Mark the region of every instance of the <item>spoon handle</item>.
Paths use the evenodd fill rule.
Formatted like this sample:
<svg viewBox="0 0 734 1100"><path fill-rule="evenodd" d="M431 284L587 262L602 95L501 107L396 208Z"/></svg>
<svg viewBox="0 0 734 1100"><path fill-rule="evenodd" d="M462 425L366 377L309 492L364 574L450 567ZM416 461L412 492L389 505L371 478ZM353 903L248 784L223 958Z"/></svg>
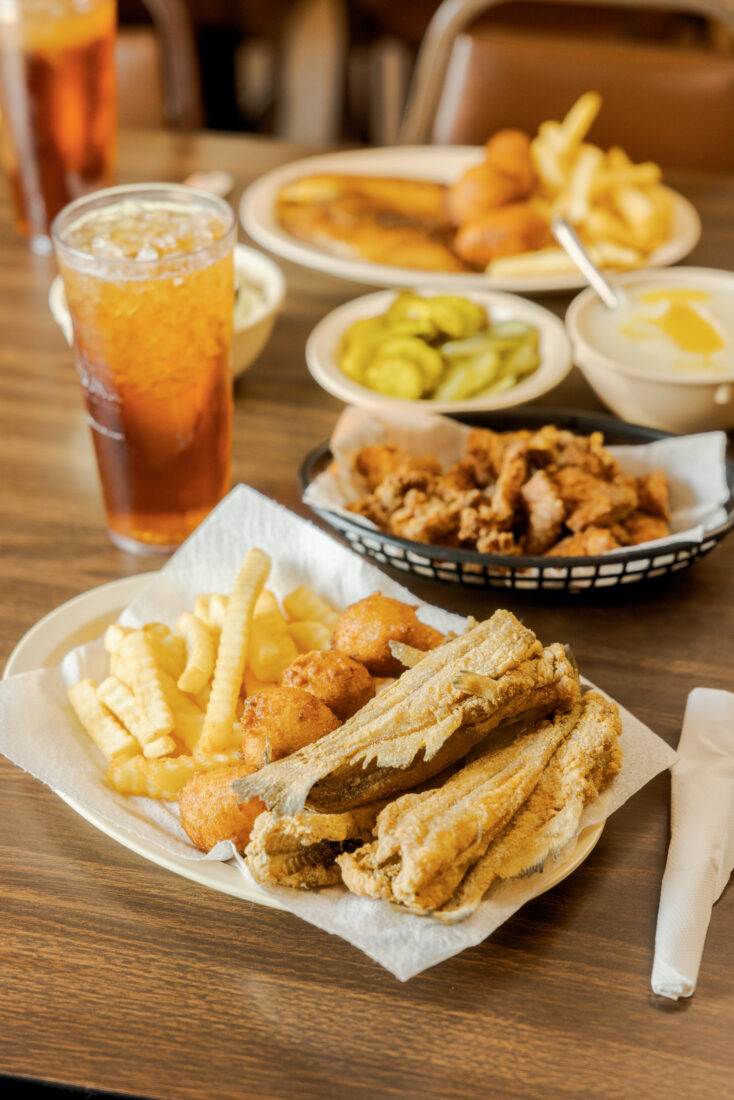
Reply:
<svg viewBox="0 0 734 1100"><path fill-rule="evenodd" d="M619 297L617 293L610 285L593 262L572 226L561 217L553 217L551 224L551 229L557 241L579 269L607 307L614 309L619 305Z"/></svg>

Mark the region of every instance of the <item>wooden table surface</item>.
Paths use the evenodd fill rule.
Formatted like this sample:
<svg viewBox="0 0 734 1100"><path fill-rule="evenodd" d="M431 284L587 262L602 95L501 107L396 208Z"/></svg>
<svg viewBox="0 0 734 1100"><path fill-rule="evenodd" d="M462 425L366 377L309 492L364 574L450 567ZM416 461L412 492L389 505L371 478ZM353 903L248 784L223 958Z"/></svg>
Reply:
<svg viewBox="0 0 734 1100"><path fill-rule="evenodd" d="M481 1097L721 1097L734 1095L734 898L730 889L714 909L696 996L680 1005L655 1002L649 984L659 891L668 842L669 777L662 774L613 816L589 859L568 880L521 910L485 942L403 984L346 943L288 915L216 893L147 862L96 830L41 784L0 757L0 1073L144 1096L180 1098ZM72 357L46 308L54 262L32 256L14 236L7 199L0 205L0 458L1 660L35 621L70 597L111 579L154 568L158 559L127 556L108 543ZM584 671L672 744L677 742L686 696L695 685L732 688L734 537L690 570L650 590L627 588L605 597L483 593L434 582L409 582L418 596L458 612L486 616L500 603L521 615L544 638L570 641ZM309 378L303 355L307 332L325 312L361 291L359 287L283 264L289 287L286 309L261 360L235 387L234 480L246 482L302 514L296 470L307 451L329 435L341 407ZM121 180L178 180L194 169L229 168L240 188L263 171L304 152L285 143L216 136L184 137L150 133L122 135ZM672 181L694 201L703 216L703 237L690 262L727 268L734 253L734 178L681 176ZM575 374L547 402L585 408L600 407ZM560 312L567 298L550 301Z"/></svg>

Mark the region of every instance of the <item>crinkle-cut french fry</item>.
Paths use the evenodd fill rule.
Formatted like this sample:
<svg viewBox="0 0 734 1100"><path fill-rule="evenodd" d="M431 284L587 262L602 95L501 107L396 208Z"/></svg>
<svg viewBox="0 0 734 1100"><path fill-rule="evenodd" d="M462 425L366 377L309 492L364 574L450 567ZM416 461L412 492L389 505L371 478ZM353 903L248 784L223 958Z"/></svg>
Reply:
<svg viewBox="0 0 734 1100"><path fill-rule="evenodd" d="M216 768L233 766L242 762L242 756L239 749L232 749L216 753L202 754L196 753L196 758L203 766L207 770L217 769Z"/></svg>
<svg viewBox="0 0 734 1100"><path fill-rule="evenodd" d="M330 648L331 629L322 622L313 620L311 621L296 621L289 623L288 630L300 653Z"/></svg>
<svg viewBox="0 0 734 1100"><path fill-rule="evenodd" d="M192 697L198 707L205 713L208 706L211 693L211 681L206 684L202 690L192 695Z"/></svg>
<svg viewBox="0 0 734 1100"><path fill-rule="evenodd" d="M275 681L262 681L257 677L249 666L246 666L243 681L244 696L248 697L273 688L278 686Z"/></svg>
<svg viewBox="0 0 734 1100"><path fill-rule="evenodd" d="M209 703L205 716L204 725L199 747L202 752L215 752L227 745L231 738L237 700L239 696L251 632L255 605L266 581L270 566L270 559L262 550L252 549L245 559L230 594L220 640Z"/></svg>
<svg viewBox="0 0 734 1100"><path fill-rule="evenodd" d="M174 718L174 733L186 746L188 751L193 753L198 746L203 728L204 718L204 713L192 698L179 689L175 680L165 672L161 671L160 678L163 691Z"/></svg>
<svg viewBox="0 0 734 1100"><path fill-rule="evenodd" d="M173 755L176 751L177 747L176 741L171 735L167 734L154 740L149 741L143 747L143 757L150 759L155 759Z"/></svg>
<svg viewBox="0 0 734 1100"><path fill-rule="evenodd" d="M142 746L152 739L151 731L147 725L145 716L132 689L124 682L112 674L98 685L96 692L97 696L101 701L112 713L133 735Z"/></svg>
<svg viewBox="0 0 734 1100"><path fill-rule="evenodd" d="M97 696L95 684L91 679L83 679L68 689L69 700L79 720L87 733L109 761L122 754L127 754L138 751L139 747L135 739L103 704Z"/></svg>
<svg viewBox="0 0 734 1100"><path fill-rule="evenodd" d="M123 639L120 651L120 656L134 665L134 688L136 696L142 708L147 724L155 738L171 732L174 727L173 715L164 695L161 683L161 671L156 662L150 636L141 631L134 631Z"/></svg>
<svg viewBox="0 0 734 1100"><path fill-rule="evenodd" d="M111 654L118 653L124 637L128 634L132 632L132 628L124 626L118 623L114 623L107 627L104 637L104 645L106 650Z"/></svg>
<svg viewBox="0 0 734 1100"><path fill-rule="evenodd" d="M288 631L287 624L274 595L270 592L263 592L259 599L255 608L247 657L247 662L258 679L265 681L278 680L282 673L298 656L298 650Z"/></svg>
<svg viewBox="0 0 734 1100"><path fill-rule="evenodd" d="M186 660L186 649L184 639L174 634L166 624L160 623L148 623L142 628L144 633L149 639L156 663L176 680L181 674L184 668Z"/></svg>
<svg viewBox="0 0 734 1100"><path fill-rule="evenodd" d="M107 780L114 789L125 795L134 795L166 800L176 800L182 788L195 773L204 769L205 765L192 756L167 757L156 759L147 759L140 754L123 761L113 761L108 769Z"/></svg>
<svg viewBox="0 0 734 1100"><path fill-rule="evenodd" d="M178 687L182 690L195 694L205 688L213 672L216 656L215 640L206 624L196 616L185 611L178 620L178 628L184 640L186 648L186 664L178 679Z"/></svg>
<svg viewBox="0 0 734 1100"><path fill-rule="evenodd" d="M339 612L331 604L304 585L300 585L287 595L283 600L283 607L287 616L290 621L318 621L331 628L339 616Z"/></svg>
<svg viewBox="0 0 734 1100"><path fill-rule="evenodd" d="M599 111L601 107L601 97L597 92L591 91L581 95L572 106L561 123L561 129L566 140L566 149L572 149L583 141Z"/></svg>
<svg viewBox="0 0 734 1100"><path fill-rule="evenodd" d="M118 679L130 689L134 691L135 683L135 669L133 663L125 658L124 659L119 652L111 654L110 659L110 674Z"/></svg>
<svg viewBox="0 0 734 1100"><path fill-rule="evenodd" d="M224 625L229 599L227 596L220 594L214 594L211 599L209 612L211 626L221 632Z"/></svg>
<svg viewBox="0 0 734 1100"><path fill-rule="evenodd" d="M228 601L228 597L220 594L206 594L197 596L194 607L194 614L199 618L211 629L221 631L224 621Z"/></svg>

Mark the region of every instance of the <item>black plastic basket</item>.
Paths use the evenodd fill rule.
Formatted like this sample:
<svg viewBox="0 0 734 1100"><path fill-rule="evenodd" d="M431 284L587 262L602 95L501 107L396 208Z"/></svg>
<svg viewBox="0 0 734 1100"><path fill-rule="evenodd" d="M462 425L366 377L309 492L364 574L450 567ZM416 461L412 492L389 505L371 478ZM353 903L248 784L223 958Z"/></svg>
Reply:
<svg viewBox="0 0 734 1100"><path fill-rule="evenodd" d="M553 590L577 592L643 582L687 568L711 550L734 526L734 465L727 460L726 474L729 491L725 521L708 531L701 542L682 540L667 544L658 551L651 545L610 551L598 556L558 557L493 555L420 543L367 527L340 514L320 509L312 510L342 536L355 551L379 563L423 577L471 586L526 590ZM491 416L471 418L471 422L500 431L537 427L550 423L580 434L602 431L607 444L641 444L667 437L669 433L626 423L604 415L535 407L509 411ZM329 444L325 441L307 456L299 471L303 491L331 459Z"/></svg>

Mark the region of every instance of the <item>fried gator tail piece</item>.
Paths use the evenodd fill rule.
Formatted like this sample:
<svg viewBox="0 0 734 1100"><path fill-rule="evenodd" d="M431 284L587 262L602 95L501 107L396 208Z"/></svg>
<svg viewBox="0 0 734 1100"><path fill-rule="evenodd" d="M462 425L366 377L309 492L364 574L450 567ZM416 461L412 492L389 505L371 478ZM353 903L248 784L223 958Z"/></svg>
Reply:
<svg viewBox="0 0 734 1100"><path fill-rule="evenodd" d="M579 698L578 675L559 643L543 648L535 635L507 611L497 611L490 619L433 650L336 730L315 742L233 784L241 800L259 796L275 816L299 814L306 806L325 813L340 813L404 792L427 780L461 758L501 724L529 713L546 715L558 709L569 710Z"/></svg>

